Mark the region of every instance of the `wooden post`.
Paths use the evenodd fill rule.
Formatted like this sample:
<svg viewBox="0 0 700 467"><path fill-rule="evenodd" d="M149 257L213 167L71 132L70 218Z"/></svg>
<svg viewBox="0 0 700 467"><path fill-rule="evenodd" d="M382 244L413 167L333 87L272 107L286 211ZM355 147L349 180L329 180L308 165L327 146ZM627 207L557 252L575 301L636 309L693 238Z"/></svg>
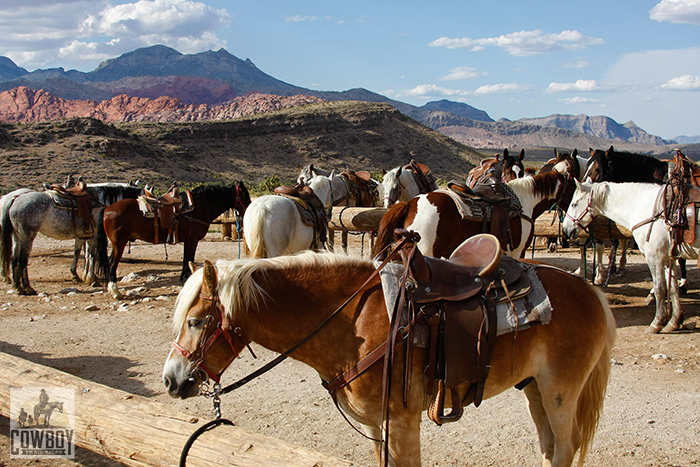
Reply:
<svg viewBox="0 0 700 467"><path fill-rule="evenodd" d="M633 238L631 231L615 223L604 217L597 217L591 223L588 228L597 239L629 239ZM540 237L558 237L560 233L559 222L556 217L558 212L545 212L535 220L535 236ZM589 236L586 231L579 231L579 238L588 238Z"/></svg>
<svg viewBox="0 0 700 467"><path fill-rule="evenodd" d="M5 381L0 387L0 399L10 401L9 387L63 387L75 389L75 425L74 440L77 445L128 466L141 467L154 467L177 466L182 448L191 434L209 420L199 420L193 415L169 405L160 403L84 379L4 353L0 353L0 380ZM195 442L188 458L192 465L214 467L225 465L256 467L262 465L276 467L291 466L306 467L316 465L339 467L350 467L352 463L296 447L276 439L247 433L235 427L220 426L205 434ZM10 418L10 403L2 403L0 407L0 412L4 417Z"/></svg>
<svg viewBox="0 0 700 467"><path fill-rule="evenodd" d="M342 207L338 206L333 208L332 215L329 225L329 230L342 230L344 229L354 231L372 232L378 230L381 219L388 209L376 207L372 208L352 207Z"/></svg>

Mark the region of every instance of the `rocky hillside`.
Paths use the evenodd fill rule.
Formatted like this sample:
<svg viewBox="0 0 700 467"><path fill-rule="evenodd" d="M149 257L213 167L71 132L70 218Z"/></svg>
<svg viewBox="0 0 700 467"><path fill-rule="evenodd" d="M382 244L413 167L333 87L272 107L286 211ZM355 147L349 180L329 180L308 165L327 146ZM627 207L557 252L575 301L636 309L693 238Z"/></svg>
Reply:
<svg viewBox="0 0 700 467"><path fill-rule="evenodd" d="M298 166L311 162L328 169L363 169L375 172L409 162L413 158L428 165L441 181L464 178L473 164L484 156L461 144L420 124L388 105L348 101L320 103L225 121L177 123L108 123L92 118L70 118L45 122L0 124L0 187L4 193L19 187L38 188L42 182L62 182L69 173L83 174L90 182L138 179L164 189L174 180L188 184L242 180L252 186L277 178L282 183L289 183L297 177Z"/></svg>

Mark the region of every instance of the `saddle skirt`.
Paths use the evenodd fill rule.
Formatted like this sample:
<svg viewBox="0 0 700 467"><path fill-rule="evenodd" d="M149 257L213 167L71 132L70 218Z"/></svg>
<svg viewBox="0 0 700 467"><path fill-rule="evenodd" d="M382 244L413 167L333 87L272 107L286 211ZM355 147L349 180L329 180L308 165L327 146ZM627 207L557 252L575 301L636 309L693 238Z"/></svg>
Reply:
<svg viewBox="0 0 700 467"><path fill-rule="evenodd" d="M72 212L73 220L73 227L75 227L77 219L82 219L84 223L84 234L88 236L93 234L95 227L95 222L91 211L102 206L96 194L93 190L86 189L76 196L72 193L64 189L55 189L53 188L45 192L52 200L56 209L69 210Z"/></svg>
<svg viewBox="0 0 700 467"><path fill-rule="evenodd" d="M529 279L531 284L528 294L515 299L511 302L504 297L499 297L496 304L497 316L497 329L496 333L498 336L512 332L523 330L536 325L548 324L552 316L552 305L544 287L538 277L534 266L524 263L518 263ZM389 263L379 272L386 305L390 319L400 291L404 265L400 263ZM377 261L375 267L382 263Z"/></svg>
<svg viewBox="0 0 700 467"><path fill-rule="evenodd" d="M452 198L463 220L476 221L490 221L493 216L493 204L479 199L471 198L451 189L438 189L437 192L446 194ZM506 204L506 209L508 213L508 217L511 218L518 216L522 213L522 206L518 197L508 185L504 183L501 186L501 190L507 199Z"/></svg>

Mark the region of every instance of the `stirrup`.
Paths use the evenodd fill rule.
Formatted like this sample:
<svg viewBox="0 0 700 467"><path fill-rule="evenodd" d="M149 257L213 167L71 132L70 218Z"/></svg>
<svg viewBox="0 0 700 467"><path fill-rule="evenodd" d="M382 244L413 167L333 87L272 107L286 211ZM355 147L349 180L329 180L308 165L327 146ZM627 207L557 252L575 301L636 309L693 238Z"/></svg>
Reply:
<svg viewBox="0 0 700 467"><path fill-rule="evenodd" d="M444 380L436 380L434 394L428 410L428 415L431 420L438 425L445 423L458 421L462 417L463 411L462 403L456 388L451 388L452 409L450 413L445 416L444 411L445 393Z"/></svg>

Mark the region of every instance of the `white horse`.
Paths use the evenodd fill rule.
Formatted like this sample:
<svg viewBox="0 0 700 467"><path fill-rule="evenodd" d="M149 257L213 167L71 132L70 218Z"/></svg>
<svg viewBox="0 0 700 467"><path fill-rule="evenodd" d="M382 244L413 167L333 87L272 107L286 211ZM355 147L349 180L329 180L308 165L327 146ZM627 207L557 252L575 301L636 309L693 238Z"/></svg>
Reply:
<svg viewBox="0 0 700 467"><path fill-rule="evenodd" d="M579 228L585 228L597 216L603 216L632 231L640 251L644 254L653 279L656 302L656 315L646 332L672 331L678 329L682 323L682 314L677 279L672 269L671 252L671 241L668 229L656 206L657 197L662 187L656 184L636 183L616 183L604 182L593 184L577 182L577 187L563 223L563 230L566 235L576 236ZM696 255L700 242L700 229L696 226L696 241L690 247ZM667 310L666 303L670 298L671 310ZM681 248L685 258L688 252ZM670 281L668 275L673 272Z"/></svg>
<svg viewBox="0 0 700 467"><path fill-rule="evenodd" d="M243 218L243 227L244 237L250 256L255 257L274 257L293 253L309 249L315 241L315 232L314 228L304 223L295 201L285 196L273 195L267 195L255 199L247 208ZM308 183L327 211L332 208L331 199L331 181L329 177L316 174Z"/></svg>
<svg viewBox="0 0 700 467"><path fill-rule="evenodd" d="M408 169L402 165L387 172L383 177L382 183L384 192L383 201L383 206L387 209L399 201L407 201L427 191L421 189L417 181L413 170ZM431 190L435 190L438 188L437 184L428 171L426 166L424 170L420 167L431 185Z"/></svg>

